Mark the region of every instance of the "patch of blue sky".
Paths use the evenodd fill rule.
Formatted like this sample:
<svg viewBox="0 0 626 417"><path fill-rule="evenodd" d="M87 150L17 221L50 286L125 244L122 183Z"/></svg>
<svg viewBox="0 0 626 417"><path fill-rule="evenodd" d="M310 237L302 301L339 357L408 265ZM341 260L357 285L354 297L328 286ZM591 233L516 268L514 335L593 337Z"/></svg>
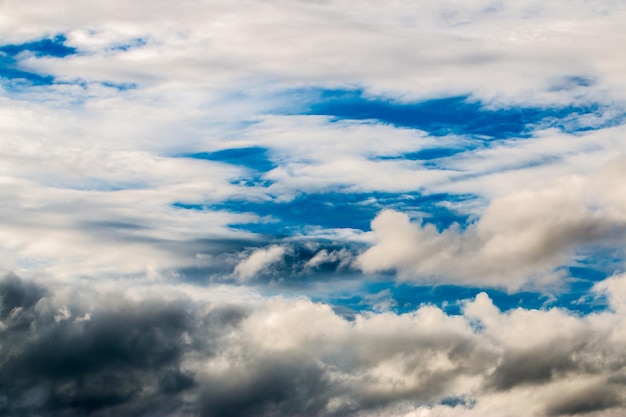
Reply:
<svg viewBox="0 0 626 417"><path fill-rule="evenodd" d="M270 158L268 149L261 147L246 147L244 148L232 148L209 152L201 152L188 154L176 155L179 157L198 159L225 163L237 166L248 168L249 172L244 176L231 181L234 184L252 187L257 186L268 187L272 182L263 178L263 174L273 169L277 166Z"/></svg>
<svg viewBox="0 0 626 417"><path fill-rule="evenodd" d="M60 189L101 192L111 192L127 190L138 190L145 189L146 185L140 182L126 181L109 181L101 178L85 176L85 177L67 180L60 180L51 178L43 182L47 186Z"/></svg>
<svg viewBox="0 0 626 417"><path fill-rule="evenodd" d="M127 51L131 49L138 48L145 46L147 44L147 40L143 38L136 38L127 41L123 43L116 44L109 48L110 50L115 51Z"/></svg>
<svg viewBox="0 0 626 417"><path fill-rule="evenodd" d="M362 90L342 90L311 89L286 93L287 102L298 96L303 103L297 111L285 109L287 114L321 115L329 116L336 120L375 120L399 127L423 130L434 136L442 136L451 134L472 136L487 139L493 138L499 139L531 137L534 130L542 128L557 128L570 132L602 127L615 124L614 118L604 121L598 126L598 120L602 120L603 107L595 103L570 105L558 107L521 107L493 108L468 96L446 97L411 103L398 102L393 100L367 96ZM583 121L588 119L592 120L588 126ZM595 115L595 117L580 118L586 115Z"/></svg>
<svg viewBox="0 0 626 417"><path fill-rule="evenodd" d="M609 243L605 244L597 243L599 244L590 245L577 252L574 264L566 268L568 275L574 278L595 283L596 282L607 277L624 272L624 264L626 253L623 248Z"/></svg>
<svg viewBox="0 0 626 417"><path fill-rule="evenodd" d="M54 77L21 70L10 64L6 65L0 59L0 77L2 80L2 84L5 89L12 91L17 91L24 87L52 85L54 82Z"/></svg>
<svg viewBox="0 0 626 417"><path fill-rule="evenodd" d="M552 84L549 90L552 91L566 91L575 89L579 87L589 87L595 84L596 80L590 77L575 75L569 75L561 78Z"/></svg>
<svg viewBox="0 0 626 417"><path fill-rule="evenodd" d="M13 91L18 91L24 88L32 86L42 86L51 85L55 82L55 78L50 75L37 73L20 68L19 60L20 54L30 54L39 57L48 57L61 58L77 53L76 49L65 45L66 38L63 34L59 34L52 38L47 38L20 44L10 44L0 46L0 76L3 80L3 86L6 90Z"/></svg>
<svg viewBox="0 0 626 417"><path fill-rule="evenodd" d="M295 225L290 227L283 224L279 221L272 218L268 219L267 219L254 223L234 223L229 225L230 228L243 231L275 238L284 238L294 234Z"/></svg>
<svg viewBox="0 0 626 417"><path fill-rule="evenodd" d="M566 268L568 275L576 279L583 280L591 283L595 283L607 278L608 273L597 268L592 267L588 266L570 266ZM587 262L591 263L591 260L587 260Z"/></svg>
<svg viewBox="0 0 626 417"><path fill-rule="evenodd" d="M558 301L568 305L575 306L577 310L582 311L592 309L599 305L605 305L607 301L604 296L591 292L592 287L601 281L614 275L624 271L624 252L621 250L616 251L614 248L597 245L586 249L583 253L578 254L575 264L562 268L566 273L567 277L565 281L565 286L567 290L560 295Z"/></svg>
<svg viewBox="0 0 626 417"><path fill-rule="evenodd" d="M39 57L53 57L60 58L75 54L77 53L76 48L65 45L67 39L64 34L58 34L52 38L45 38L30 42L19 44L10 44L0 46L0 52L7 56L14 57L22 53L27 52Z"/></svg>
<svg viewBox="0 0 626 417"><path fill-rule="evenodd" d="M10 44L0 46L0 77L6 90L17 92L25 88L35 86L47 86L55 84L61 85L66 84L76 85L86 88L90 84L82 80L64 81L57 81L54 76L29 71L20 67L20 60L23 54L33 55L39 58L43 57L62 58L79 53L76 48L65 45L67 38L61 33L53 37L20 44ZM100 85L120 91L132 90L137 88L137 83L118 83L103 81ZM142 39L136 39L125 44L117 46L113 49L127 50L133 47L139 47L145 45L146 41Z"/></svg>
<svg viewBox="0 0 626 417"><path fill-rule="evenodd" d="M389 160L400 160L423 161L428 161L436 159L445 158L477 148L474 146L468 146L470 147L458 148L428 148L413 152L392 156L385 156L379 157L376 159Z"/></svg>
<svg viewBox="0 0 626 417"><path fill-rule="evenodd" d="M438 403L445 406L454 408L455 407L460 406L471 409L475 406L475 400L471 398L461 397L448 397L443 399Z"/></svg>
<svg viewBox="0 0 626 417"><path fill-rule="evenodd" d="M330 294L324 297L313 297L318 301L326 302L337 307L338 311L357 313L376 310L378 304L381 300L377 297L371 297L376 294L383 294L388 298L387 303L391 311L400 314L411 312L425 305L433 305L439 307L448 314L455 315L461 314L465 301L474 299L478 293L485 292L491 298L495 306L504 312L519 308L541 310L553 308L560 308L568 310L577 315L584 315L608 309L606 299L590 291L591 285L571 286L566 290L550 293L526 291L511 293L496 289L457 286L453 285L426 285L398 284L392 280L387 281L366 282L360 290L342 293Z"/></svg>
<svg viewBox="0 0 626 417"><path fill-rule="evenodd" d="M319 226L325 228L348 228L365 230L369 229L369 223L378 211L376 207L365 203L367 199L362 196L338 194L332 193L331 195L305 194L287 202L268 201L264 202L241 200L231 200L206 206L207 209L237 213L253 213L263 217L271 217L275 219L275 223L262 225L256 224L234 224L230 227L258 233L262 229L267 234L282 236L298 234L308 226ZM203 206L186 205L176 202L175 207L190 209L202 209Z"/></svg>
<svg viewBox="0 0 626 417"><path fill-rule="evenodd" d="M100 83L101 85L105 87L114 89L119 91L123 91L132 90L137 88L137 84L135 83L117 83L105 81Z"/></svg>
<svg viewBox="0 0 626 417"><path fill-rule="evenodd" d="M422 149L418 151L394 155L387 155L370 158L372 160L401 160L420 161L422 166L429 168L440 168L443 160L446 158L452 157L459 154L476 150L480 147L484 147L484 145L475 143L465 142L463 147L451 148L435 147Z"/></svg>
<svg viewBox="0 0 626 417"><path fill-rule="evenodd" d="M231 227L255 233L271 234L277 236L289 236L305 233L307 228L314 226L324 228L347 228L369 231L372 219L383 209L394 209L409 213L422 218L424 222L436 225L439 230L445 229L456 223L463 227L471 220L467 214L455 212L442 203L460 200L465 197L446 194L421 195L417 192L400 194L386 193L352 193L330 192L327 193L302 194L290 201L251 201L240 199L234 199L204 206L178 202L173 205L181 209L198 210L207 209L240 213L253 213L263 218L275 218L275 223L236 224Z"/></svg>
<svg viewBox="0 0 626 417"><path fill-rule="evenodd" d="M181 155L184 157L221 162L245 167L258 172L267 172L275 168L276 164L269 158L269 150L262 147L247 147L245 148L232 148L209 152L203 152Z"/></svg>

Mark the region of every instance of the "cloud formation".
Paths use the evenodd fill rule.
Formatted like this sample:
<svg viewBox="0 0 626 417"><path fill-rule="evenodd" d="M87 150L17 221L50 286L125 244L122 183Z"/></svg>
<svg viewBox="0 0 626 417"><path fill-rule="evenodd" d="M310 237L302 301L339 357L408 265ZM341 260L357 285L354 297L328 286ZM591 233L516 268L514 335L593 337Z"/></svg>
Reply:
<svg viewBox="0 0 626 417"><path fill-rule="evenodd" d="M552 273L558 267L573 261L574 254L593 244L607 244L618 250L624 243L623 238L626 225L626 219L623 215L626 205L619 179L624 176L624 158L620 157L600 171L588 176L572 176L561 178L540 188L518 191L493 199L485 209L480 219L463 230L456 224L441 232L432 224L411 223L407 215L391 210L383 211L372 221L372 229L378 242L360 256L357 262L364 271L371 272L388 269L397 269L408 279L495 285L516 289L533 279L541 278Z"/></svg>
<svg viewBox="0 0 626 417"><path fill-rule="evenodd" d="M625 330L626 123L626 59L622 50L626 8L623 0L422 2L362 0L357 7L349 0L152 1L5 0L0 22L0 415L54 417L105 416L206 416L503 417L624 416Z"/></svg>
<svg viewBox="0 0 626 417"><path fill-rule="evenodd" d="M281 260L286 251L285 247L275 245L267 248L268 249L258 249L251 253L250 256L243 260L235 266L234 274L239 280L244 282L252 278L257 274L262 272L271 265Z"/></svg>
<svg viewBox="0 0 626 417"><path fill-rule="evenodd" d="M68 43L80 53L64 61L48 58L26 57L23 64L30 69L53 74L64 80L79 78L111 81L119 83L141 81L147 85L166 84L176 79L189 87L250 86L255 79L276 80L289 85L326 85L344 83L363 85L375 94L388 93L407 98L462 95L469 92L490 100L538 101L543 103L576 100L585 95L585 84L595 83L593 94L600 91L616 98L623 94L624 60L614 56L611 41L623 35L621 24L623 9L619 3L593 2L557 3L549 7L539 2L520 1L504 4L482 1L469 4L457 1L426 5L403 1L382 7L376 2L366 2L356 11L350 2L317 3L291 2L250 2L244 7L239 3L192 2L183 7L175 7L166 2L123 4L117 1L103 6L89 8L73 1L54 5L58 12L54 18L42 18L50 6L45 2L35 7L26 7L17 2L10 3L2 36L12 42L22 42L45 33L67 32ZM573 75L594 81L577 82Z"/></svg>
<svg viewBox="0 0 626 417"><path fill-rule="evenodd" d="M517 309L503 314L484 293L466 301L461 315L448 315L436 307L425 305L403 316L387 312L359 314L352 321L339 316L327 305L303 299L269 298L257 303L228 301L198 302L181 293L174 295L145 287L141 297L128 298L122 285L105 294L83 289L80 297L72 296L77 289L46 287L10 274L2 279L2 410L4 415L172 415L234 416L252 414L263 416L314 415L373 415L496 416L513 410L520 416L568 416L583 412L606 416L617 415L626 405L623 390L625 370L621 356L626 340L626 320L621 309L580 317L558 309L544 311ZM615 286L622 286L626 278L618 276L604 290L613 298ZM67 312L62 319L55 319L61 309Z"/></svg>

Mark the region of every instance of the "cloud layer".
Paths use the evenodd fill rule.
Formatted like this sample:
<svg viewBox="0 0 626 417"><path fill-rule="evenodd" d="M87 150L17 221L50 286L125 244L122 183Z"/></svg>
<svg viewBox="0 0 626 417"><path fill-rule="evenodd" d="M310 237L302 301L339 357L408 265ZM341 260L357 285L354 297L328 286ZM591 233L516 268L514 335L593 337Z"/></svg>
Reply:
<svg viewBox="0 0 626 417"><path fill-rule="evenodd" d="M168 294L157 288L143 287L140 297L123 295L124 287L110 288L107 294L101 289L45 287L10 274L2 279L2 409L4 415L192 415L215 416L361 415L498 416L512 411L521 416L565 416L595 411L596 415L618 415L624 408L623 384L626 373L621 353L626 346L626 321L619 295L626 279L620 275L598 289L611 299L613 310L580 318L558 309L544 311L517 309L503 314L484 293L465 301L462 315L449 315L428 304L408 314L366 313L347 321L328 306L303 299L272 298L242 301L208 301L201 292L192 297L179 290Z"/></svg>

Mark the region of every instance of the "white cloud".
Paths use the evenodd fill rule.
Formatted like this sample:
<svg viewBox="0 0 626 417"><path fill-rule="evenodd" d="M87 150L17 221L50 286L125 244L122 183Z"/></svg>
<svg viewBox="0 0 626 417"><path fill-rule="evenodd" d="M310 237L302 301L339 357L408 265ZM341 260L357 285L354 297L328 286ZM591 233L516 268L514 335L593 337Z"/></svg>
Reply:
<svg viewBox="0 0 626 417"><path fill-rule="evenodd" d="M460 153L441 162L441 168L449 170L455 174L450 175L450 181L434 184L427 189L431 192L445 192L455 194L477 194L489 200L508 194L513 190L544 187L561 177L572 176L588 176L600 170L618 156L626 154L626 131L622 125L572 134L551 129L534 132L533 138L499 141L485 149Z"/></svg>
<svg viewBox="0 0 626 417"><path fill-rule="evenodd" d="M625 273L620 275L616 275L598 283L593 288L597 293L606 295L607 296L611 307L616 311L623 313L626 309L626 277Z"/></svg>
<svg viewBox="0 0 626 417"><path fill-rule="evenodd" d="M622 36L623 9L617 3L595 2L556 3L548 6L535 2L510 2L505 5L451 1L429 5L403 1L381 7L379 3L366 1L357 9L345 1L317 3L297 2L189 2L182 8L166 2L109 2L88 8L80 2L8 2L1 27L4 42L21 43L63 32L78 54L60 58L22 54L18 59L22 69L49 73L68 83L4 91L0 115L2 177L7 224L4 232L6 260L13 265L60 264L55 272L80 264L86 253L99 254L87 260L83 272L113 266L134 271L145 269L145 264L188 265L195 254L204 251L195 244L196 239L251 238L229 229L227 225L259 221L252 216L210 212L186 213L169 209L173 201L208 205L233 198L285 202L304 192L440 192L477 194L489 201L517 189L542 187L542 182L563 175L587 175L617 152L624 152L623 126L573 135L550 131L536 132L532 139L490 143L488 148L465 152L432 165L399 159L379 159L434 147L463 148L472 138L458 137L430 137L424 132L367 121L337 121L321 116L262 115L269 109L289 109L302 97L287 94L302 87L363 88L368 98L406 100L468 94L493 106L599 104L607 108L601 118L616 115L625 99L624 59L614 45ZM271 185L251 187L240 186L250 171L225 164L170 157L181 154L244 146L265 146L277 168L262 176ZM147 243L127 244L128 236L188 243L194 249L182 256ZM86 230L83 223L95 219L140 227L134 230ZM346 230L314 232L319 237L329 233L350 240L368 238ZM120 92L99 82L135 83L137 88ZM32 230L48 230L40 244L34 244ZM483 209L472 202L475 216Z"/></svg>
<svg viewBox="0 0 626 417"><path fill-rule="evenodd" d="M310 259L305 263L305 268L311 269L315 269L327 263L331 263L338 262L338 270L346 267L351 263L353 259L353 255L349 251L345 249L330 251L323 249L318 252Z"/></svg>
<svg viewBox="0 0 626 417"><path fill-rule="evenodd" d="M271 265L282 260L287 248L282 246L274 245L267 248L258 249L252 252L248 257L237 264L234 270L234 274L240 281L245 282L257 275L263 272Z"/></svg>
<svg viewBox="0 0 626 417"><path fill-rule="evenodd" d="M626 225L623 213L626 205L617 179L623 176L624 160L620 158L601 170L588 176L572 176L561 178L542 188L516 191L491 201L478 221L462 230L456 225L439 232L434 225L411 223L407 215L391 210L382 211L372 223L372 230L379 241L358 258L357 263L366 272L396 269L408 280L465 283L500 286L516 289L533 280L551 273L554 268L567 264L577 251L592 243L618 247L623 243L623 232Z"/></svg>
<svg viewBox="0 0 626 417"><path fill-rule="evenodd" d="M191 2L181 8L165 3L135 2L131 5L113 1L89 9L77 2L39 2L26 8L18 2L10 2L5 14L3 36L16 42L38 37L43 33L66 32L73 45L85 48L91 54L62 60L48 59L30 59L29 66L55 73L65 79L80 78L168 83L176 80L187 87L248 86L259 80L270 80L281 86L361 84L374 93L390 93L403 98L426 97L472 93L476 96L502 103L506 101L568 103L583 97L624 97L624 60L616 53L614 40L623 37L623 10L618 3L595 2L556 3L550 6L533 2L511 2L501 5L485 2L471 3L455 1L429 5L403 1L381 7L379 3L367 2L356 10L350 2L340 1L313 4L302 2L249 2L245 3ZM571 75L588 77L597 80L593 89L554 89L560 78ZM141 50L129 50L112 56L107 46L119 41L147 36L151 41Z"/></svg>

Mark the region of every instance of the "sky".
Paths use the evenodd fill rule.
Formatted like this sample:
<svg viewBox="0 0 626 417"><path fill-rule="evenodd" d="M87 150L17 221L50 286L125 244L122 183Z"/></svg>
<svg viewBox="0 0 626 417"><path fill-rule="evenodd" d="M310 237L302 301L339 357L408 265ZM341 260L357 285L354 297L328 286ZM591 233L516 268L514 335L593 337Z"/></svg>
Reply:
<svg viewBox="0 0 626 417"><path fill-rule="evenodd" d="M393 1L301 0L106 0L5 0L0 3L0 414L9 417L147 416L152 417L618 417L626 412L626 0Z"/></svg>

